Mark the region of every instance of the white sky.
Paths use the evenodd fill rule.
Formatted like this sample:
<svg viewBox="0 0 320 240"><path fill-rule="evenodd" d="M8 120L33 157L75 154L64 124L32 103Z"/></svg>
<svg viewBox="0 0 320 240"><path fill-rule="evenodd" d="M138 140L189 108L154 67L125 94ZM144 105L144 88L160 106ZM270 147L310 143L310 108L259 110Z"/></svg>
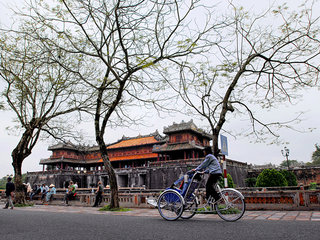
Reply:
<svg viewBox="0 0 320 240"><path fill-rule="evenodd" d="M283 106L270 114L285 116L291 116L300 111L304 111L306 115L302 116L305 120L297 127L300 129L317 128L312 132L306 133L301 133L287 130L283 130L279 133L283 139L289 143L286 146L290 149L290 157L288 158L306 162L311 160L312 153L315 149L314 145L320 142L320 130L319 126L320 108L318 105L320 101L319 89L304 91L303 97L299 103L293 106ZM285 145L275 145L257 144L249 143L248 139L240 138L234 139L233 137L226 135L228 138L229 158L239 161L255 164L264 164L268 163L279 164L285 159L281 154L281 150ZM21 136L13 136L8 134L6 127L12 124L12 115L8 112L0 111L0 118L0 177L13 173L13 168L11 164L11 153ZM121 138L123 135L132 137L141 134L148 134L153 132L158 129L159 133L163 135L163 128L168 126L175 122L188 121L192 118L188 116L177 116L160 119L156 117L144 120L149 123L150 127L137 127L137 130L121 129L111 130L107 142L114 142ZM42 169L39 163L40 159L49 157L52 154L47 149L52 142L39 142L31 154L23 163L22 169L24 173L28 171L37 171ZM4 0L0 0L0 23L6 23L11 15L4 5L10 2L20 2L23 0L15 0L8 1ZM262 9L262 2L267 5L268 1L247 1L234 1L243 4L252 9ZM84 125L89 135L93 136L94 131L93 123ZM288 1L291 6L295 3L297 7L303 1L298 0L294 1ZM194 121L199 128L203 126L207 123ZM231 125L236 126L241 123L235 122ZM91 142L94 142L94 138L91 138ZM286 2L284 1L275 1L278 2Z"/></svg>

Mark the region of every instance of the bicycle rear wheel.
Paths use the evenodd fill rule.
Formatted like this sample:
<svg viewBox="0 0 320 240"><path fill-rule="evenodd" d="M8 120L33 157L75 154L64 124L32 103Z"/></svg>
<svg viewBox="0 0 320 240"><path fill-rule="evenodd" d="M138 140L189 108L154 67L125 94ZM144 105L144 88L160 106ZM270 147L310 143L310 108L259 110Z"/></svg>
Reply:
<svg viewBox="0 0 320 240"><path fill-rule="evenodd" d="M165 220L172 221L177 219L182 215L184 207L183 200L182 196L177 192L173 190L166 190L166 191L162 193L159 197L157 205L158 206L158 210L160 214Z"/></svg>
<svg viewBox="0 0 320 240"><path fill-rule="evenodd" d="M193 199L189 200L191 201L186 202L186 205L184 206L184 210L181 216L182 219L189 219L193 217L196 213L198 206L198 204L196 199L193 195Z"/></svg>
<svg viewBox="0 0 320 240"><path fill-rule="evenodd" d="M245 211L245 202L242 195L238 192L232 189L225 189L221 191L221 199L216 202L215 205L215 209L217 213L223 220L233 222L231 221L236 221L242 217Z"/></svg>

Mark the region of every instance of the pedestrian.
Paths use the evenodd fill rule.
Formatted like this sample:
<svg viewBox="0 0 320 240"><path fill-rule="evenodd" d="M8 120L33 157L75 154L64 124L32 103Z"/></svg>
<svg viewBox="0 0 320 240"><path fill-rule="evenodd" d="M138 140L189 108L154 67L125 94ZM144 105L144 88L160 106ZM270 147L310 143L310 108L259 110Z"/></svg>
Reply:
<svg viewBox="0 0 320 240"><path fill-rule="evenodd" d="M221 198L215 189L214 186L222 176L222 173L219 161L218 160L212 153L212 149L209 147L204 150L204 153L206 156L203 162L195 169L192 170L195 171L199 171L206 170L209 172L209 176L206 185L206 198L209 203L214 203L214 202L219 200Z"/></svg>
<svg viewBox="0 0 320 240"><path fill-rule="evenodd" d="M95 202L93 206L93 207L97 207L101 204L102 200L103 188L102 182L100 181L99 180L97 189L95 193L96 193L96 197Z"/></svg>
<svg viewBox="0 0 320 240"><path fill-rule="evenodd" d="M6 188L6 192L5 190L7 200L4 209L8 209L9 205L12 210L14 207L13 203L12 201L15 189L15 187L14 183L11 182L12 178L9 176L7 179Z"/></svg>

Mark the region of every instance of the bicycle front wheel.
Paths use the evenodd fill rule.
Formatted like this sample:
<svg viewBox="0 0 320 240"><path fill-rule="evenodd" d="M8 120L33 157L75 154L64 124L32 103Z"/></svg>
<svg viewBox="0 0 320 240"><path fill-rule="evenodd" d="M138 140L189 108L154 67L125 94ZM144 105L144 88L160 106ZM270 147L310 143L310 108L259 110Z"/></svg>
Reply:
<svg viewBox="0 0 320 240"><path fill-rule="evenodd" d="M175 220L179 218L183 212L184 208L183 199L181 195L177 192L173 190L166 190L166 191L162 193L159 197L157 205L158 206L158 210L161 216L166 220L171 221Z"/></svg>
<svg viewBox="0 0 320 240"><path fill-rule="evenodd" d="M217 213L223 220L233 222L231 221L236 221L242 217L245 211L245 202L242 195L238 192L232 189L225 189L221 191L221 199L216 202L215 205L215 209Z"/></svg>

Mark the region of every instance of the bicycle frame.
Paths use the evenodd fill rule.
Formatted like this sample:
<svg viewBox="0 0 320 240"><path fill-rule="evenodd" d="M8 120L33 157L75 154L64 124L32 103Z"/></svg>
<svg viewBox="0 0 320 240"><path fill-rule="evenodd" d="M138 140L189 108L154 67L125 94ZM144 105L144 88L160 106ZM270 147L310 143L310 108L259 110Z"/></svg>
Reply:
<svg viewBox="0 0 320 240"><path fill-rule="evenodd" d="M187 189L183 198L184 198L185 206L188 202L188 196L193 195L194 195L194 198L198 206L197 205L197 209L204 209L205 212L210 213L214 213L215 211L213 207L213 204L205 200L205 203L201 205L198 197L199 191L200 186L204 183L205 178L203 176L202 178L198 183L198 185L196 189L194 189L194 191L190 193L189 192L195 177L198 174L204 175L205 173L197 171L193 174L193 175L191 179L190 178L190 183ZM224 190L232 190L238 193L243 200L244 198L244 196L242 194L242 193L235 189L231 188L221 188L217 182L214 186L219 194ZM226 201L224 202L229 202L227 198L226 200L226 196L222 195L222 198ZM198 210L199 211L194 211L197 213L203 212ZM192 210L193 209L189 210L192 211ZM210 210L207 209L209 208Z"/></svg>

